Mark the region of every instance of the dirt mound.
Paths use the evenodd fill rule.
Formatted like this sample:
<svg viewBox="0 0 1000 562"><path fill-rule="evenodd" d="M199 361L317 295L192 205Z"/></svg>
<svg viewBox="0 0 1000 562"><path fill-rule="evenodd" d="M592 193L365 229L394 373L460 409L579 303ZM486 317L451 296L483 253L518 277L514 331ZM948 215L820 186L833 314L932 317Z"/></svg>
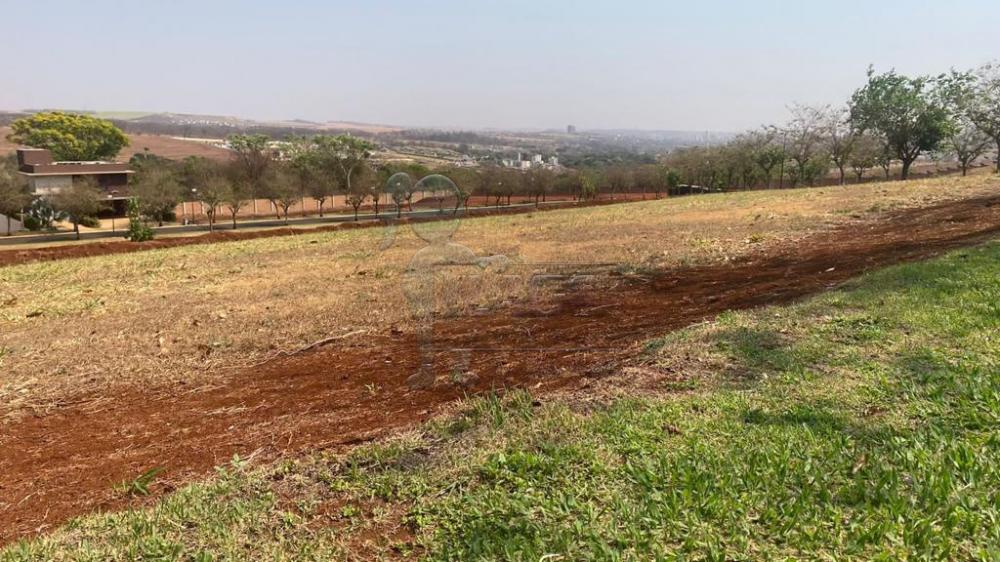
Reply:
<svg viewBox="0 0 1000 562"><path fill-rule="evenodd" d="M165 467L172 485L203 475L234 456L258 452L262 458L353 444L426 419L442 405L468 393L500 387L528 386L541 392L571 385L615 368L632 353L632 344L728 310L783 302L828 289L868 269L929 257L942 251L1000 236L1000 195L988 199L959 201L885 215L875 222L826 233L739 263L673 270L647 276L622 276L565 288L550 301L436 322L434 346L441 364L460 348L468 361L467 377L446 377L419 389L407 382L420 363L415 341L388 332L345 340L219 378L217 385L206 388L171 387L95 396L54 411L23 418L4 427L0 443L0 543L44 531L72 516L96 510L119 508L127 502L115 493L114 484L132 479L152 467Z"/></svg>

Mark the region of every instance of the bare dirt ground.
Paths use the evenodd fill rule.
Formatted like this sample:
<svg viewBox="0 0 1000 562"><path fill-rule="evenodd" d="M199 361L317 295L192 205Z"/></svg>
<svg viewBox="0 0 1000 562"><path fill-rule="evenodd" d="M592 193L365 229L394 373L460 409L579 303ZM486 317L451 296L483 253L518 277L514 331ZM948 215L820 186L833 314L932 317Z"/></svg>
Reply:
<svg viewBox="0 0 1000 562"><path fill-rule="evenodd" d="M0 268L0 425L29 412L43 414L87 397L116 394L120 389L185 385L190 388L214 384L220 376L330 336L363 330L370 335L392 330L411 336L417 326L403 288L408 263L426 244L415 235L417 228L446 222L381 228L297 232L293 235L270 237L273 232L245 233L254 239L215 239L221 243L159 248L166 240L154 241L153 251L30 263ZM494 215L463 221L454 239L480 257L506 257L517 267L501 276L490 267L476 275L455 277L441 287L436 316L453 316L506 307L530 295L541 299L554 284L531 284L531 277L563 266L612 264L603 271L658 271L698 265L725 264L766 254L819 233L879 219L886 212L996 194L997 180L969 178L837 188L725 194L568 209L557 212ZM122 242L129 251L144 247Z"/></svg>
<svg viewBox="0 0 1000 562"><path fill-rule="evenodd" d="M575 386L616 370L637 352L634 346L645 339L725 311L787 301L830 288L869 269L928 257L943 251L992 239L1000 235L1000 195L994 194L889 211L874 220L858 221L724 262L604 276L556 279L557 288L540 300L444 318L434 322L436 372L445 373L454 349L466 350L469 362L466 375L444 374L417 387L407 382L420 363L415 337L391 329L349 337L302 353L279 355L262 364L216 375L210 382L194 386L182 383L83 395L48 411L20 417L3 426L0 466L0 543L39 533L79 513L123 507L128 501L113 489L116 483L131 480L152 467L165 467L168 480L157 492L201 475L236 454L267 459L314 449L348 446L422 421L457 397L494 388L529 387L540 393Z"/></svg>

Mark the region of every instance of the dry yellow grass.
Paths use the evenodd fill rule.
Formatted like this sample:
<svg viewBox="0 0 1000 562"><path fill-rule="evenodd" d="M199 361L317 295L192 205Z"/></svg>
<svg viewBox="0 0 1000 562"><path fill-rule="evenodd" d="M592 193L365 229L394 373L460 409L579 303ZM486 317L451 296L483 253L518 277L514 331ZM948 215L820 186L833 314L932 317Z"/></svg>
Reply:
<svg viewBox="0 0 1000 562"><path fill-rule="evenodd" d="M48 408L84 393L112 393L121 385L158 385L183 381L192 388L210 383L227 369L253 364L282 350L292 350L325 337L357 331L412 330L411 309L403 290L407 264L425 244L406 227L386 249L387 232L376 228L234 242L0 268L0 417L13 415L27 408ZM451 309L498 306L525 295L528 275L561 268L553 263L612 263L624 268L646 269L722 261L797 239L847 221L867 218L890 209L997 192L997 179L979 176L861 186L712 195L463 221L454 239L481 256L504 254L516 264L504 275L490 269L464 268L439 283L440 301Z"/></svg>

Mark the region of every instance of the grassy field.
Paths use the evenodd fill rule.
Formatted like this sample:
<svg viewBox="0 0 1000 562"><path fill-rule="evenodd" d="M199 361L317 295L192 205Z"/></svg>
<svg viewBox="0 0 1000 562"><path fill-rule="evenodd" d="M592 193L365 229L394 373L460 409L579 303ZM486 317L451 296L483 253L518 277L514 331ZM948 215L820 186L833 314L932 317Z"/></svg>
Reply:
<svg viewBox="0 0 1000 562"><path fill-rule="evenodd" d="M140 385L151 389L180 381L195 385L209 382L225 368L237 368L332 335L363 330L411 330L411 317L399 279L422 242L406 227L394 237L379 228L186 247L129 254L0 268L0 366L8 375L0 383L0 421L30 409L44 410L83 394L112 393L118 385ZM688 264L724 262L854 220L868 219L891 209L996 191L996 179L979 177L835 188L753 192L672 199L524 215L464 220L454 239L481 255L504 254L526 275L549 269L551 263L614 263L620 268L653 269ZM466 286L449 301L455 310L503 306L524 292L524 283L509 279L503 287L485 275L476 286Z"/></svg>
<svg viewBox="0 0 1000 562"><path fill-rule="evenodd" d="M523 392L474 399L413 432L339 456L316 456L263 467L236 458L209 481L185 487L153 507L83 518L42 539L9 547L0 560L359 560L424 558L432 560L753 560L765 559L996 560L1000 555L1000 340L1000 243L995 242L928 262L895 267L868 275L839 290L791 306L736 313L649 342L635 367L583 394L555 397L542 404ZM123 483L122 494L141 491L142 482Z"/></svg>

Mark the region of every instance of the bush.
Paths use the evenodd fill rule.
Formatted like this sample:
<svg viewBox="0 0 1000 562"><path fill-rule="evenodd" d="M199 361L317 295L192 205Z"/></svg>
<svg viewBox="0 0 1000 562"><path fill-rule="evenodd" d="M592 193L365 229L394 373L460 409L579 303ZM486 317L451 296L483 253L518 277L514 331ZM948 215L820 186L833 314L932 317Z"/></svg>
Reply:
<svg viewBox="0 0 1000 562"><path fill-rule="evenodd" d="M28 230L35 231L40 231L44 230L49 231L54 230L53 222L64 219L66 215L54 209L47 199L41 198L37 198L30 205L24 216L23 224Z"/></svg>
<svg viewBox="0 0 1000 562"><path fill-rule="evenodd" d="M80 218L79 225L89 228L100 228L101 224L99 219L95 217L89 216L85 216Z"/></svg>

